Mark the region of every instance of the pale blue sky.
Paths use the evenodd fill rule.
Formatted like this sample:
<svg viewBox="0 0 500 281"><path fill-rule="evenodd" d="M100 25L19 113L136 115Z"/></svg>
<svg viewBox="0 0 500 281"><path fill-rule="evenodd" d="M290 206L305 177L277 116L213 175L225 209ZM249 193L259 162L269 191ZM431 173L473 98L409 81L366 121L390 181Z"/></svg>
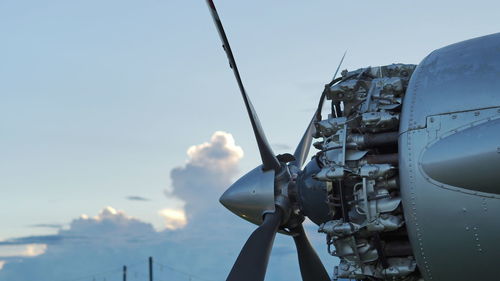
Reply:
<svg viewBox="0 0 500 281"><path fill-rule="evenodd" d="M34 224L51 223L66 224L83 213L94 215L103 207L109 205L157 226L162 223L156 211L177 204L163 195L163 190L170 186L169 171L186 162L186 151L189 146L208 141L213 132L220 130L230 132L246 154L239 165L243 173L258 164L259 159L249 122L215 29L204 1L166 0L52 1L0 0L0 216L0 239L38 234L50 234L55 230L29 227ZM500 31L500 2L496 1L287 1L236 1L222 0L216 2L246 86L271 144L295 146L313 111L324 84L329 81L343 52L349 50L343 67L348 69L392 63L417 63L432 50L454 42ZM124 199L130 195L148 197L151 202L137 202Z"/></svg>

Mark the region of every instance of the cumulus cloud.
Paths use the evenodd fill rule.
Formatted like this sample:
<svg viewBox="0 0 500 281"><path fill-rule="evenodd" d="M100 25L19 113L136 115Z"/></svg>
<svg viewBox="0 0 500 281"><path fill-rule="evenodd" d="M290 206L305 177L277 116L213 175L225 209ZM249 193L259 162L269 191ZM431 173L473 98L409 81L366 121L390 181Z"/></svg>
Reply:
<svg viewBox="0 0 500 281"><path fill-rule="evenodd" d="M111 207L106 207L95 216L82 215L70 222L68 229L60 229L57 234L48 236L38 236L23 237L4 242L4 246L0 244L0 251L6 252L9 247L19 247L11 250L11 254L6 257L0 257L3 262L3 268L0 272L0 280L58 280L89 273L101 271L111 265L115 266L135 262L138 258L149 256L144 250L151 249L152 245L167 245L166 237L161 233L156 231L151 224L139 220ZM51 241L47 244L35 244L28 242Z"/></svg>
<svg viewBox="0 0 500 281"><path fill-rule="evenodd" d="M126 215L123 211L117 210L109 206L101 210L98 215L91 217L84 215L79 218L72 221L68 230L62 230L58 233L63 237L72 237L73 240L84 240L85 243L101 243L105 241L111 245L115 246L117 245L126 244L131 241L142 241L147 239L151 236L154 236L156 232L151 224L145 223L135 218Z"/></svg>
<svg viewBox="0 0 500 281"><path fill-rule="evenodd" d="M166 230L167 229L173 230L177 229L182 228L187 224L187 219L184 210L180 209L172 209L166 208L168 209L163 209L158 212L158 213L164 220Z"/></svg>
<svg viewBox="0 0 500 281"><path fill-rule="evenodd" d="M233 255L238 252L242 242L238 237L223 237L227 232L226 228L217 229L211 226L209 221L196 227L203 229L198 234L192 231L167 229L163 231L156 231L151 224L137 219L111 207L106 207L95 216L83 215L73 220L69 225L68 229L61 230L54 236L59 238L55 242L41 247L30 244L13 246L19 247L23 246L25 255L16 254L14 258L0 256L3 268L0 272L0 281L57 280L73 279L88 275L91 281L94 273L112 271L107 275L99 275L98 280L112 280L120 278L120 272L113 270L122 266L143 263L145 270L147 265L146 261L149 256L153 256L157 264L164 264L181 271L188 272L200 276L205 276L207 280L223 280L233 262ZM163 210L162 214L173 219L176 223L183 218L182 212L175 210ZM186 280L186 276L168 272L167 280L177 281ZM33 237L14 239L18 241L33 241ZM159 279L161 272L156 272Z"/></svg>
<svg viewBox="0 0 500 281"><path fill-rule="evenodd" d="M121 279L121 265L141 265L129 269L130 276L136 276L136 281L145 276L136 275L147 270L147 257L152 256L156 262L155 275L160 280L183 281L190 279L186 276L157 266L161 264L204 278L191 280L224 280L248 237L256 227L225 210L218 202L218 197L231 183L238 172L238 164L243 156L243 150L236 145L232 136L223 132L216 132L208 142L190 147L188 151L188 161L182 166L171 170L172 187L164 193L168 196L176 196L185 201L185 210L168 208L159 210L157 214L164 219L165 229L158 232L151 224L128 215L123 211L108 206L94 216L82 215L71 221L66 229L59 229L56 235L20 237L0 242L0 249L8 245L26 246L32 244L45 244L44 253L31 257L4 258L0 254L0 281L63 280L87 276L87 280L117 280ZM286 280L296 280L300 278L293 240L289 237L279 234L276 238L268 269L267 279L279 281ZM316 237L311 233L311 242L317 246L320 256L326 257L324 237ZM32 248L28 252L35 253L41 250ZM99 275L94 273L103 271L108 273Z"/></svg>
<svg viewBox="0 0 500 281"><path fill-rule="evenodd" d="M188 160L184 166L175 168L171 171L170 175L172 182L173 191L167 190L166 192L167 196L177 196L186 202L186 211L189 217L193 217L202 211L218 202L218 198L222 193L232 182L235 176L239 174L238 164L244 154L242 148L236 145L232 134L220 131L216 131L212 136L210 141L197 145L192 146L187 150Z"/></svg>
<svg viewBox="0 0 500 281"><path fill-rule="evenodd" d="M217 131L212 136L210 142L206 142L199 145L191 146L187 151L189 158L188 165L199 166L230 177L237 173L237 169L236 167L239 161L244 155L242 148L236 145L233 137L231 134L221 131Z"/></svg>

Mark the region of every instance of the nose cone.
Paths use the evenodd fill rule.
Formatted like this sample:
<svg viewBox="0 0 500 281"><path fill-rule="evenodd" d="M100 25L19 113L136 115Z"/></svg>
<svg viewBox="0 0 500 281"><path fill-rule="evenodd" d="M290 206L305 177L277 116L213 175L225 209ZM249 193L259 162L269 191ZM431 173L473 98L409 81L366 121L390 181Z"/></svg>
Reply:
<svg viewBox="0 0 500 281"><path fill-rule="evenodd" d="M264 211L269 211L274 212L274 199L274 184L275 172L274 170L262 171L262 166L257 167L239 179L232 185L228 188L220 198L220 202L228 209L232 212L246 220L258 225L262 223L262 219Z"/></svg>

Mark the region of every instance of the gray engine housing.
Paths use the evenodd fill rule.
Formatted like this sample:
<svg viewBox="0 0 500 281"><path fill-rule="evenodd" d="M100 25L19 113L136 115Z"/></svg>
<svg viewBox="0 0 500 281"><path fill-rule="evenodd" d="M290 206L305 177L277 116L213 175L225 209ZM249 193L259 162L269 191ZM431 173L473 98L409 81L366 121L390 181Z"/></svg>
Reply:
<svg viewBox="0 0 500 281"><path fill-rule="evenodd" d="M498 279L498 271L494 264L498 264L500 227L500 33L454 44L434 51L419 64L411 78L404 100L399 131L399 164L401 191L406 222L410 240L419 268L425 280L453 281L494 280Z"/></svg>

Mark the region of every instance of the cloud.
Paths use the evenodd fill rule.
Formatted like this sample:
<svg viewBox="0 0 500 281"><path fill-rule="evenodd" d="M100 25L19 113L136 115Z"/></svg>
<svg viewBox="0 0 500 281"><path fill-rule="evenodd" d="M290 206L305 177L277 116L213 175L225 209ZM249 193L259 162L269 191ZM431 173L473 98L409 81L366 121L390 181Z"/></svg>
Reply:
<svg viewBox="0 0 500 281"><path fill-rule="evenodd" d="M141 274L147 270L147 258L153 255L155 262L155 276L162 280L179 281L190 280L187 276L168 269L168 267L197 276L203 276L203 280L192 277L192 281L205 280L225 280L244 243L256 227L229 212L219 204L218 197L231 183L238 174L238 164L243 156L243 150L236 145L232 136L223 132L216 132L208 142L189 147L187 163L171 171L172 187L164 192L169 196L177 196L185 202L185 209L160 209L157 214L164 219L165 229L158 231L149 223L130 216L125 212L109 206L104 208L96 216L82 215L72 220L67 228L58 230L55 235L19 237L0 242L0 250L7 245L16 245L27 251L30 244L44 244L43 253L32 257L0 257L4 267L0 270L0 281L57 280L77 279L86 276L83 280L121 280L121 266L130 265L129 272L132 280L146 279ZM266 279L278 281L300 279L300 274L293 239L283 235L277 235L271 257ZM312 245L321 246L318 252L321 257L327 256L324 243L324 237L306 229L310 234ZM31 248L28 253L41 253L41 249Z"/></svg>
<svg viewBox="0 0 500 281"><path fill-rule="evenodd" d="M44 253L47 249L47 245L45 244L27 244L26 247L25 251L22 254L22 256L26 256L31 257L40 255Z"/></svg>
<svg viewBox="0 0 500 281"><path fill-rule="evenodd" d="M143 222L138 219L128 216L123 211L117 210L109 206L101 210L98 215L91 217L83 215L79 218L72 221L68 230L61 230L58 234L64 237L79 237L78 241L82 241L86 243L98 243L107 242L109 246L114 246L126 244L131 241L142 241L156 235L156 231L151 224Z"/></svg>
<svg viewBox="0 0 500 281"><path fill-rule="evenodd" d="M30 227L37 228L52 228L59 229L63 227L63 225L61 224L32 224L34 225L30 225Z"/></svg>
<svg viewBox="0 0 500 281"><path fill-rule="evenodd" d="M197 145L192 146L187 150L188 160L184 166L175 168L171 171L170 175L172 184L172 190L165 190L166 196L175 196L181 199L186 203L185 208L189 218L194 217L208 207L213 207L214 203L218 203L218 198L222 193L232 182L234 178L239 172L238 164L244 154L242 148L236 145L232 134L220 131L216 131L212 136L210 141Z"/></svg>
<svg viewBox="0 0 500 281"><path fill-rule="evenodd" d="M41 236L32 236L22 237L4 240L5 241L0 241L0 246L11 245L15 245L36 244L54 244L60 242L63 238L62 236L58 235L43 235Z"/></svg>
<svg viewBox="0 0 500 281"><path fill-rule="evenodd" d="M132 201L150 201L150 199L144 197L138 196L129 196L125 198Z"/></svg>
<svg viewBox="0 0 500 281"><path fill-rule="evenodd" d="M4 266L0 273L0 281L57 280L63 280L77 278L83 276L90 276L91 281L94 273L111 271L109 274L99 275L99 280L111 280L119 278L121 272L113 270L122 266L143 263L145 270L147 265L146 261L149 256L153 256L158 264L165 264L175 269L206 277L209 280L223 280L233 261L233 255L238 252L242 242L238 237L223 237L227 232L227 228L217 229L211 226L211 222L196 226L202 230L198 233L180 229L172 230L156 231L151 224L137 219L111 207L106 207L95 216L83 215L71 221L68 229L60 230L54 236L24 237L14 239L10 241L45 241L47 237L57 237L56 242L42 246L27 244L14 246L23 248L5 258L0 256L0 260L4 261ZM172 219L177 223L183 219L182 213L177 210L163 210L162 215ZM168 281L186 280L186 276L182 275L169 274ZM14 247L10 245L1 247Z"/></svg>
<svg viewBox="0 0 500 281"><path fill-rule="evenodd" d="M292 148L287 144L277 143L275 143L271 145L274 150L280 150L285 151L289 153L290 153Z"/></svg>
<svg viewBox="0 0 500 281"><path fill-rule="evenodd" d="M187 151L189 158L188 163L189 165L198 166L230 177L238 172L236 166L244 154L242 148L236 145L233 137L231 134L221 131L217 131L212 136L210 142L206 142L202 144L191 146Z"/></svg>
<svg viewBox="0 0 500 281"><path fill-rule="evenodd" d="M163 209L158 212L160 216L164 218L165 226L166 229L174 230L176 229L183 228L187 223L187 219L184 210L170 209Z"/></svg>
<svg viewBox="0 0 500 281"><path fill-rule="evenodd" d="M104 269L134 262L151 254L157 246L165 247L169 245L164 233L156 231L151 224L139 220L128 215L124 212L108 206L104 208L95 216L82 215L70 222L68 229L60 229L56 235L22 237L0 242L0 253L7 254L10 259L0 256L0 260L6 261L0 273L0 280L4 281L11 280L58 280L73 276L83 275ZM39 242L48 242L43 245ZM18 247L11 249L7 247ZM163 247L162 251L167 251Z"/></svg>
<svg viewBox="0 0 500 281"><path fill-rule="evenodd" d="M0 247L0 257L2 258L15 257L32 257L40 255L44 253L46 253L45 252L47 248L47 244L36 244L35 243L31 244L7 245Z"/></svg>

